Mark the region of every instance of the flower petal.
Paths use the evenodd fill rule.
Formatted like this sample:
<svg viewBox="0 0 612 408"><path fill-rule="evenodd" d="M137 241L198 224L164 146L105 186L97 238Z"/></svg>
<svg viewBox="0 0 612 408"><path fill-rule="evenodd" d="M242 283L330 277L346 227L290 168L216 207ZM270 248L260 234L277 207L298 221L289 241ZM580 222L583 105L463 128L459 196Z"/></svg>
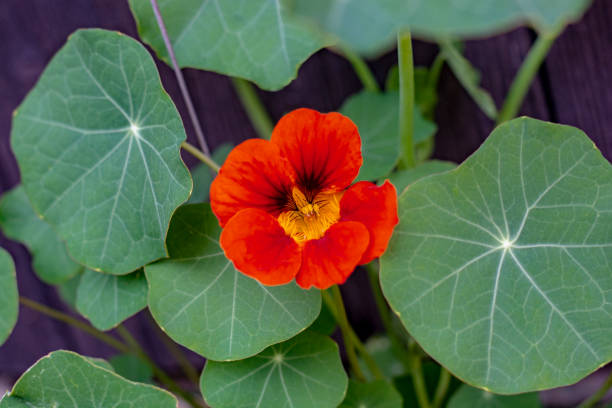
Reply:
<svg viewBox="0 0 612 408"><path fill-rule="evenodd" d="M227 223L221 234L220 243L228 259L233 262L236 269L266 285L279 285L289 283L296 275L301 265L301 249L295 241L287 236L274 217L262 210L252 208L239 211Z"/></svg>
<svg viewBox="0 0 612 408"><path fill-rule="evenodd" d="M211 186L210 191L210 200L212 209L223 227L234 214L245 208L259 208L275 216L279 215L283 210L291 193L295 178L295 172L287 160L281 157L280 152L277 146L267 141L259 139L250 139L245 141L232 150Z"/></svg>
<svg viewBox="0 0 612 408"><path fill-rule="evenodd" d="M398 224L397 205L397 194L394 186L388 180L380 187L370 182L362 181L350 187L344 194L340 202L340 221L357 221L366 226L370 233L369 246L358 264L365 264L382 255L386 249L394 228Z"/></svg>
<svg viewBox="0 0 612 408"><path fill-rule="evenodd" d="M331 226L322 238L305 242L303 249L302 264L296 278L297 283L302 287L307 289L313 286L324 290L334 284L342 284L355 269L368 245L369 241L369 234L367 228L359 222L346 221L348 222L339 222Z"/></svg>
<svg viewBox="0 0 612 408"><path fill-rule="evenodd" d="M362 164L361 141L356 125L348 118L338 113L322 114L311 109L301 108L293 111L283 117L275 127L271 137L271 142L279 147L282 155L288 159L296 171L298 184L308 193L316 193L323 190L338 191L347 188L357 175Z"/></svg>

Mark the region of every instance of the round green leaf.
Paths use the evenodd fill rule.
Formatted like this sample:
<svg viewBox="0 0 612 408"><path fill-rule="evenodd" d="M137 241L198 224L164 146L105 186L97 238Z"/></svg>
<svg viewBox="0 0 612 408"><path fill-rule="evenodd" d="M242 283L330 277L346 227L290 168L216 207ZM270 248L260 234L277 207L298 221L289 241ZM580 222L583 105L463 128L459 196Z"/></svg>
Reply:
<svg viewBox="0 0 612 408"><path fill-rule="evenodd" d="M367 383L362 383L350 379L346 398L338 408L402 408L402 398L398 391L390 384L384 380L380 380Z"/></svg>
<svg viewBox="0 0 612 408"><path fill-rule="evenodd" d="M233 0L167 0L159 3L160 9L180 66L209 70L232 76L248 79L258 84L262 89L277 90L283 87L296 77L299 66L311 55L326 44L317 32L290 13L291 2L284 0L253 0L237 2ZM135 18L141 38L153 48L161 58L169 62L167 51L149 0L130 0L130 6Z"/></svg>
<svg viewBox="0 0 612 408"><path fill-rule="evenodd" d="M18 295L15 269L13 261L9 253L0 247L0 345L4 343L12 331L17 321L18 311Z"/></svg>
<svg viewBox="0 0 612 408"><path fill-rule="evenodd" d="M191 187L189 174L179 155L179 147L185 136L181 120L172 102L161 86L155 64L145 48L133 39L116 32L94 29L77 31L51 61L35 87L15 113L11 141L21 171L24 188L35 210L49 222L68 246L68 251L75 260L93 269L115 274L128 273L151 261L166 256L164 240L171 215L177 206L188 198Z"/></svg>
<svg viewBox="0 0 612 408"><path fill-rule="evenodd" d="M101 330L109 330L118 325L147 306L147 283L142 270L123 276L117 276L86 270L81 277L76 294L76 309L91 322L93 326Z"/></svg>
<svg viewBox="0 0 612 408"><path fill-rule="evenodd" d="M144 363L142 359L132 354L120 354L111 358L109 361L115 372L121 376L132 381L144 383L151 383L153 379L153 372L151 368L148 364Z"/></svg>
<svg viewBox="0 0 612 408"><path fill-rule="evenodd" d="M472 387L464 384L453 395L449 401L447 408L536 408L542 407L541 406L537 393L528 393L510 396L506 395L496 395L489 392Z"/></svg>
<svg viewBox="0 0 612 408"><path fill-rule="evenodd" d="M395 91L384 93L373 92L364 90L348 98L340 109L341 113L347 116L357 125L362 143L363 164L358 175L358 180L375 180L383 177L390 173L397 163L400 155L399 120L399 93ZM422 117L419 111L414 109L414 141L415 145L426 141L432 137L436 130L436 125Z"/></svg>
<svg viewBox="0 0 612 408"><path fill-rule="evenodd" d="M222 362L208 361L202 374L201 383L202 394L209 405L213 407L236 408L242 407L273 408L281 407L306 408L330 408L337 407L344 397L348 380L341 361L337 345L328 337L309 331L288 341L272 346L255 356L244 360L232 362Z"/></svg>
<svg viewBox="0 0 612 408"><path fill-rule="evenodd" d="M437 160L431 160L423 163L414 168L405 170L401 170L392 174L389 179L399 193L403 192L407 186L425 177L450 170L456 167L456 164L449 162Z"/></svg>
<svg viewBox="0 0 612 408"><path fill-rule="evenodd" d="M500 393L526 392L574 383L612 358L612 277L609 266L612 261L612 168L584 133L574 128L521 117L498 127L476 153L454 170L422 179L405 190L399 201L400 222L381 262L381 282L385 296L411 334L431 356L467 382Z"/></svg>
<svg viewBox="0 0 612 408"><path fill-rule="evenodd" d="M212 360L233 360L252 356L270 345L290 338L310 325L319 314L321 306L320 290L302 290L294 282L281 286L265 286L236 270L224 254L218 243L220 232L219 224L207 203L181 206L171 221L167 243L171 258L145 267L149 288L148 305L156 321L170 337L184 346Z"/></svg>
<svg viewBox="0 0 612 408"><path fill-rule="evenodd" d="M35 213L22 186L18 186L4 194L0 200L0 226L7 237L20 242L27 246L32 255L33 268L39 278L48 284L60 284L75 276L83 267L72 260L68 255L65 244L57 235L53 229Z"/></svg>
<svg viewBox="0 0 612 408"><path fill-rule="evenodd" d="M34 408L114 407L129 408L176 408L178 403L172 395L161 389L148 385L136 383L126 380L113 372L75 353L67 351L56 351L42 358L33 366L17 381L12 390L0 403L1 408L25 407Z"/></svg>
<svg viewBox="0 0 612 408"><path fill-rule="evenodd" d="M507 0L497 0L493 2L478 0L430 0L424 1L408 0L309 0L296 2L296 13L315 19L327 32L335 35L352 49L360 53L372 55L380 53L393 44L398 29L408 27L418 36L428 38L443 36L455 36L464 37L485 36L505 31L526 22L541 30L546 31L557 25L578 19L590 4L590 0L531 0L527 1Z"/></svg>

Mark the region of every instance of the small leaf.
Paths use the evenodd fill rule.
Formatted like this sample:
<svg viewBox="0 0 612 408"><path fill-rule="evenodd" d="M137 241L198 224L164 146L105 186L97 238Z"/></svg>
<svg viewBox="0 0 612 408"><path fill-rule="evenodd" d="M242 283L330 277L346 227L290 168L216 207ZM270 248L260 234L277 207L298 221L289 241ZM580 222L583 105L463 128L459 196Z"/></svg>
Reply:
<svg viewBox="0 0 612 408"><path fill-rule="evenodd" d="M489 392L472 387L468 385L464 384L459 389L450 399L447 408L514 408L518 407L523 408L538 408L542 406L539 400L537 393L530 393L514 395L496 395Z"/></svg>
<svg viewBox="0 0 612 408"><path fill-rule="evenodd" d="M18 294L17 289L15 267L12 258L8 252L0 248L0 334L0 345L4 343L12 331L17 321L18 311Z"/></svg>
<svg viewBox="0 0 612 408"><path fill-rule="evenodd" d="M350 379L346 398L338 408L402 408L402 398L398 391L390 384L384 380L380 380L367 383L361 383Z"/></svg>
<svg viewBox="0 0 612 408"><path fill-rule="evenodd" d="M321 312L317 318L309 328L309 329L325 335L331 335L335 331L337 326L336 321L334 317L326 304L322 302Z"/></svg>
<svg viewBox="0 0 612 408"><path fill-rule="evenodd" d="M38 83L15 113L11 141L22 175L23 186L36 212L42 215L66 243L70 254L74 259L90 268L114 274L127 274L154 260L166 256L164 240L171 215L177 206L187 200L191 187L189 174L180 157L179 147L185 136L181 120L174 105L161 86L155 64L145 48L133 39L116 32L94 29L78 31L69 37L67 44L56 54L43 73Z"/></svg>
<svg viewBox="0 0 612 408"><path fill-rule="evenodd" d="M231 0L217 0L213 2L206 0L167 0L159 4L179 65L213 71L250 80L258 84L262 89L277 90L283 87L296 77L299 66L311 55L325 45L321 36L307 24L290 14L291 3L286 0L253 0L238 2ZM149 0L130 0L130 6L136 20L141 38L153 48L161 58L168 62L167 51Z"/></svg>
<svg viewBox="0 0 612 408"><path fill-rule="evenodd" d="M207 165L201 163L194 167L191 173L193 181L193 190L188 203L196 203L207 202L209 199L209 193L210 185L215 177L212 171ZM217 148L212 154L212 158L217 164L222 165L224 162L227 156L234 147L232 143L224 143Z"/></svg>
<svg viewBox="0 0 612 408"><path fill-rule="evenodd" d="M27 246L32 256L33 268L39 278L48 284L60 284L75 276L83 267L71 259L68 255L65 244L57 235L53 229L35 213L22 186L18 186L4 194L0 200L0 226L7 237L20 242Z"/></svg>
<svg viewBox="0 0 612 408"><path fill-rule="evenodd" d="M250 406L261 408L274 408L287 406L297 408L317 407L318 408L337 407L345 395L348 380L341 362L337 345L327 337L308 331L288 341L271 346L256 356L244 360L232 362L222 362L208 361L202 374L201 385L202 393L207 403L214 407L236 408Z"/></svg>
<svg viewBox="0 0 612 408"><path fill-rule="evenodd" d="M612 168L584 133L574 128L521 117L498 127L475 154L454 170L422 179L405 190L399 201L400 222L386 252L381 259L381 281L384 294L410 333L426 352L466 382L500 393L520 393L572 384L612 359L612 277L609 266L612 262Z"/></svg>
<svg viewBox="0 0 612 408"><path fill-rule="evenodd" d="M376 335L369 338L365 344L366 349L381 369L382 372L387 379L393 378L402 375L405 371L404 366L394 353L392 347L390 340L387 336L380 335ZM375 379L375 377L370 371L367 365L362 359L359 359L362 370L367 379L371 381Z"/></svg>
<svg viewBox="0 0 612 408"><path fill-rule="evenodd" d="M440 45L443 55L456 77L474 101L485 114L491 119L497 118L497 109L490 93L479 86L480 78L480 74L474 66L467 60L450 40L441 40Z"/></svg>
<svg viewBox="0 0 612 408"><path fill-rule="evenodd" d="M0 408L12 408L23 407L36 408L111 407L132 408L176 408L178 403L172 395L161 389L148 385L131 382L75 353L67 351L56 351L38 360L16 383L11 392L6 395L0 403Z"/></svg>
<svg viewBox="0 0 612 408"><path fill-rule="evenodd" d="M77 310L91 322L93 326L104 331L112 329L128 318L146 307L147 303L147 283L142 270L123 276L117 276L86 270L83 274L77 289L76 304Z"/></svg>
<svg viewBox="0 0 612 408"><path fill-rule="evenodd" d="M219 224L207 203L181 206L172 219L167 242L171 258L145 267L146 276L149 283L149 307L156 321L172 339L211 360L231 360L244 358L254 355L270 345L290 338L310 325L320 313L321 299L319 290L302 290L294 282L281 286L265 286L236 270L224 254L218 243L220 232Z"/></svg>
<svg viewBox="0 0 612 408"><path fill-rule="evenodd" d="M396 172L390 175L389 179L396 189L400 195L407 186L425 177L450 170L456 167L456 164L450 162L435 160L431 160L423 163L412 169L402 170Z"/></svg>
<svg viewBox="0 0 612 408"><path fill-rule="evenodd" d="M120 354L113 357L109 361L117 374L129 380L142 383L152 383L153 377L153 373L151 367L143 362L140 358L132 354Z"/></svg>
<svg viewBox="0 0 612 408"><path fill-rule="evenodd" d="M368 91L361 91L347 99L339 111L350 118L357 125L362 141L362 152L364 160L357 179L362 180L375 180L383 177L390 173L397 163L400 155L399 123L399 112L398 108L399 98L398 92L381 93ZM430 139L436 131L436 125L426 120L415 108L414 115L414 142L416 146Z"/></svg>

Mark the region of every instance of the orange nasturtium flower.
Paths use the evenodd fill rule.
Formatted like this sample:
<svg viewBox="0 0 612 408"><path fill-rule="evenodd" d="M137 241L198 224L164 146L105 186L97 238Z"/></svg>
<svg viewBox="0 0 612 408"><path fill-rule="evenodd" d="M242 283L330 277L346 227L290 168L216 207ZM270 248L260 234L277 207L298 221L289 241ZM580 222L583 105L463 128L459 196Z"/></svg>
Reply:
<svg viewBox="0 0 612 408"><path fill-rule="evenodd" d="M278 285L287 283L294 279L303 288L315 287L323 289L335 284L343 283L358 265L367 263L384 253L397 221L397 198L394 186L387 181L379 187L372 183L363 181L350 186L362 165L361 140L355 125L350 119L338 113L323 114L309 109L298 109L284 116L275 127L270 140L250 139L240 144L230 153L211 186L210 194L211 206L223 229L220 239L221 247L238 270L266 285Z"/></svg>

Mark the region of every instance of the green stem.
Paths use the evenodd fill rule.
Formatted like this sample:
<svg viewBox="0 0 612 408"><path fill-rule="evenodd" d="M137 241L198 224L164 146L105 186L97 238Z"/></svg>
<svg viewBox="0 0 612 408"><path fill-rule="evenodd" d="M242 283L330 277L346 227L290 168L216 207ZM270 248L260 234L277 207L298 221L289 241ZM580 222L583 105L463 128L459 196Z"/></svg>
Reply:
<svg viewBox="0 0 612 408"><path fill-rule="evenodd" d="M372 72L365 61L356 53L349 49L344 47L340 50L345 57L352 65L355 72L362 83L364 87L367 91L375 92L379 92L380 90L379 86Z"/></svg>
<svg viewBox="0 0 612 408"><path fill-rule="evenodd" d="M251 83L243 79L232 77L231 80L245 110L259 137L269 140L273 129L273 123L268 114L264 106L260 100L254 87Z"/></svg>
<svg viewBox="0 0 612 408"><path fill-rule="evenodd" d="M374 261L366 265L374 298L384 327L388 337L389 337L394 354L398 357L407 371L411 370L410 363L410 357L401 340L398 336L394 328L391 315L386 301L383 296L379 281L379 272L376 267L377 263Z"/></svg>
<svg viewBox="0 0 612 408"><path fill-rule="evenodd" d="M441 367L440 375L434 396L434 399L432 405L433 408L440 408L445 398L448 391L451 379L451 373L442 366Z"/></svg>
<svg viewBox="0 0 612 408"><path fill-rule="evenodd" d="M503 106L499 112L496 123L500 124L515 117L518 112L526 94L539 68L544 60L556 38L559 36L564 26L561 25L547 32L540 33L537 40L530 50L526 58L520 68L512 83Z"/></svg>
<svg viewBox="0 0 612 408"><path fill-rule="evenodd" d="M399 103L399 126L400 138L402 145L402 157L400 162L401 168L412 168L416 166L415 152L413 140L414 124L413 126L414 104L414 73L412 49L411 36L409 31L398 32L397 40L398 54L400 102Z"/></svg>
<svg viewBox="0 0 612 408"><path fill-rule="evenodd" d="M427 87L432 88L437 88L437 83L438 85L440 75L445 62L445 58L443 52L440 51L437 55L432 64L428 72L427 79Z"/></svg>
<svg viewBox="0 0 612 408"><path fill-rule="evenodd" d="M160 381L163 384L171 391L179 395L194 408L201 408L202 404L198 403L191 394L185 391L164 371L147 355L142 347L126 328L122 325L118 325L116 329L117 332L128 345L130 348L132 353L136 354L141 360L151 367L155 375Z"/></svg>
<svg viewBox="0 0 612 408"><path fill-rule="evenodd" d="M105 333L71 316L30 299L22 296L20 296L19 300L21 304L44 315L67 324L80 330L103 342L119 351L126 353L130 353L130 348L123 343L112 336Z"/></svg>
<svg viewBox="0 0 612 408"><path fill-rule="evenodd" d="M427 393L422 364L420 356L414 355L412 357L412 373L413 383L415 391L420 408L429 408L431 407Z"/></svg>
<svg viewBox="0 0 612 408"><path fill-rule="evenodd" d="M578 408L590 408L596 405L601 399L605 397L605 396L612 386L612 372L598 391L585 401L578 406Z"/></svg>
<svg viewBox="0 0 612 408"><path fill-rule="evenodd" d="M194 146L184 140L181 145L182 148L187 151L212 169L216 172L219 172L220 166L209 156L205 154Z"/></svg>

